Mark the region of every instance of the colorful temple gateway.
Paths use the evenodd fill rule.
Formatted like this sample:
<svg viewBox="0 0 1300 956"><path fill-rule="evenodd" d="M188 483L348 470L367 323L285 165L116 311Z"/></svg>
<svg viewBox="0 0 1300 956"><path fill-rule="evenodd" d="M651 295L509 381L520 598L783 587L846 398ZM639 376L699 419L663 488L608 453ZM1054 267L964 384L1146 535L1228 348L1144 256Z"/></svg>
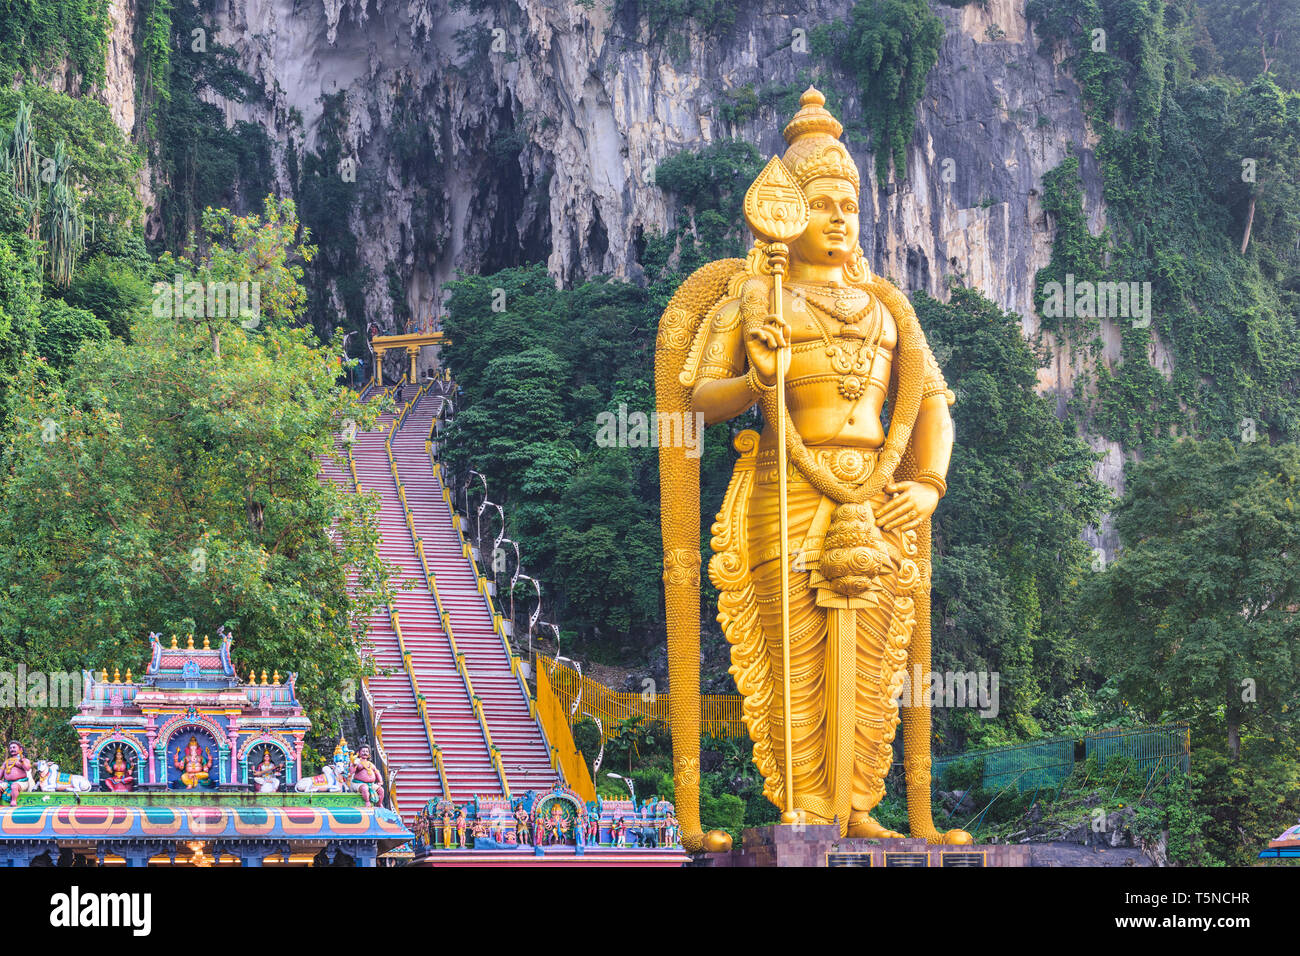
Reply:
<svg viewBox="0 0 1300 956"><path fill-rule="evenodd" d="M312 727L295 694L295 673L239 676L231 660L232 636L219 631L217 643L150 635L150 656L142 676L83 672L83 700L71 722L80 740L80 767L65 768L10 741L0 774L0 866L75 865L341 865L374 866L378 863L524 865L680 865L686 862L672 803L655 799L638 804L625 800L586 801L563 784L517 796L478 796L463 804L434 800L416 814L409 830L391 806L391 787L363 744L354 753L341 737L328 764L313 774L302 769L304 742Z"/></svg>
<svg viewBox="0 0 1300 956"><path fill-rule="evenodd" d="M230 658L231 636L220 632L220 645L211 648L207 637L197 649L191 635L182 648L174 635L165 649L158 634L150 634L151 656L143 678L133 682L129 669L125 680L83 671L84 698L78 715L71 721L81 739L82 773L96 789L102 781L115 791L235 787L249 790L257 785L252 773L260 766L262 774L292 786L301 776L302 740L311 727L295 696L295 673L282 682L277 671L269 682L264 671L259 682L251 672L246 683L238 677Z"/></svg>
<svg viewBox="0 0 1300 956"><path fill-rule="evenodd" d="M221 633L214 648L206 637L197 648L192 636L164 647L159 634L150 634L151 655L143 677L83 673L83 700L72 722L80 738L81 773L68 772L11 741L0 777L0 865L157 864L230 865L297 864L374 866L381 854L405 844L413 836L393 811L381 805L382 781L364 746L354 756L342 739L320 775L302 776L303 740L312 727L295 697L295 674L239 678L230 659L231 636Z"/></svg>

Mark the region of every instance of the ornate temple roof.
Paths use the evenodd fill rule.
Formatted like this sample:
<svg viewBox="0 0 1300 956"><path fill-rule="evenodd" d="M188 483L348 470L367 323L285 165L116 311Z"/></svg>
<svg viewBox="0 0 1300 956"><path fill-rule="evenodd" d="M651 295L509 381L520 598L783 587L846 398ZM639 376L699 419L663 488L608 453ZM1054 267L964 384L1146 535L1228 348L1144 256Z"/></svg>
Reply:
<svg viewBox="0 0 1300 956"><path fill-rule="evenodd" d="M232 635L220 629L215 647L206 635L198 641L191 634L182 640L173 634L169 645L165 647L160 633L150 633L150 656L143 675L136 679L129 668L124 678L116 668L111 678L106 670L97 675L83 670L83 699L72 725L82 728L104 724L105 720L118 725L130 723L130 718L160 711L191 707L275 718L286 727L306 729L309 725L296 698L296 673L290 673L282 681L278 671L271 675L250 673L246 682L240 678L231 659Z"/></svg>

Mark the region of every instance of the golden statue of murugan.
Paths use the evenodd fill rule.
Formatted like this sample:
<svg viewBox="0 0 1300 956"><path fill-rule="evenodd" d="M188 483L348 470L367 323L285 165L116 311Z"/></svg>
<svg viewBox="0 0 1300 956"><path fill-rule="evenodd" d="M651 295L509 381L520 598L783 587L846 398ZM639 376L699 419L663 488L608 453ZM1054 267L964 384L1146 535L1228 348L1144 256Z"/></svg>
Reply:
<svg viewBox="0 0 1300 956"><path fill-rule="evenodd" d="M766 422L761 436L747 429L734 442L740 454L713 531L709 576L720 593L718 619L730 644L733 674L766 796L782 809L783 823L839 824L841 836L898 837L870 816L883 797L901 711L910 833L934 843L970 843L965 831L938 832L932 816L929 694L912 693L909 706L898 706L906 673L930 670L930 518L944 492L953 436L949 407L954 402L908 300L894 285L871 274L859 245L859 174L821 93L810 87L784 133L789 149L771 161L745 197L745 216L757 239L747 258L716 261L697 270L678 289L661 318L656 345L656 398L661 415L702 414L709 424L735 418L757 403ZM701 718L699 688L699 458L678 445L660 443L661 494L675 790L684 847L704 848L698 801ZM725 834L710 834L710 849L726 846Z"/></svg>

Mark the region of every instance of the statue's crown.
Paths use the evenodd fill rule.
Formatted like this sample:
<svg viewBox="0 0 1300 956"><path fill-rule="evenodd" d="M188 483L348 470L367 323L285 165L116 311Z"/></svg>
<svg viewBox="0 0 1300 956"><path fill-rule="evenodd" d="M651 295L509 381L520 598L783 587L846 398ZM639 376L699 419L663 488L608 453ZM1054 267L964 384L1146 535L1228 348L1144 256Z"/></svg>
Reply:
<svg viewBox="0 0 1300 956"><path fill-rule="evenodd" d="M814 87L810 87L801 95L800 108L783 132L789 146L782 160L802 188L817 177L839 178L851 182L856 192L860 187L860 176L853 159L838 138L843 133L843 126L825 107L825 96Z"/></svg>

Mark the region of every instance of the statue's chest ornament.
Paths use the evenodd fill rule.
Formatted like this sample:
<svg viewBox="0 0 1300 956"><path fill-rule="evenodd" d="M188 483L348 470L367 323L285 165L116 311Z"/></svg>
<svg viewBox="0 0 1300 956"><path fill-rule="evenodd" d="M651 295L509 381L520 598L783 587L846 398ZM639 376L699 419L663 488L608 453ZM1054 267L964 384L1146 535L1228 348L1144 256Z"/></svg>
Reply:
<svg viewBox="0 0 1300 956"><path fill-rule="evenodd" d="M870 372L883 330L882 318L871 296L856 289L810 289L801 287L795 290L795 295L806 299L827 313L836 317L843 325L833 338L815 309L808 309L824 342L832 370L839 375L838 391L846 399L855 401L863 396L870 381ZM868 326L864 328L860 323L871 314Z"/></svg>

